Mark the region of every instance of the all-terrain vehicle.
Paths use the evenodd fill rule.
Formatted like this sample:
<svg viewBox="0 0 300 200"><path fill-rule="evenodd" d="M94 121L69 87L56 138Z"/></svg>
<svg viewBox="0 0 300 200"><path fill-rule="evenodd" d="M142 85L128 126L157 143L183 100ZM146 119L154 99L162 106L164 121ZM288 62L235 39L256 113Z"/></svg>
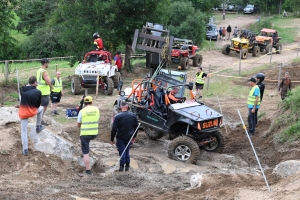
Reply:
<svg viewBox="0 0 300 200"><path fill-rule="evenodd" d="M131 111L135 113L145 132L149 138L154 140L159 139L168 133L170 138L174 139L169 144L168 153L169 157L179 161L191 163L196 163L200 155L200 147L207 151L216 152L222 152L224 145L224 138L219 130L222 123L222 115L219 113L196 100L192 91L193 87L193 83L186 84L187 76L185 72L171 71L161 69L155 77L148 76L143 79L137 79L132 81L132 88L128 88L120 92L120 97L114 102L114 114L120 111L120 102L126 100L130 106ZM180 97L184 96L186 87L188 88L190 99L182 103L173 103L169 97L169 89L177 86L179 90L175 97Z"/></svg>
<svg viewBox="0 0 300 200"><path fill-rule="evenodd" d="M85 88L96 87L97 83L97 77L99 76L98 84L102 91L106 95L110 95L113 93L113 89L118 87L118 84L121 79L121 76L119 72L117 72L117 66L113 66L111 63L111 53L107 51L103 50L97 51L92 51L85 54L83 62L78 65L75 69L75 75L72 76L71 83L71 89L73 94L75 95L80 93L81 88Z"/></svg>
<svg viewBox="0 0 300 200"><path fill-rule="evenodd" d="M199 48L197 46L193 45L193 41L191 40L176 38L174 38L171 54L171 58L172 62L176 64L180 63L181 69L185 69L184 70L188 69L189 65L189 59L192 59L193 61L193 66L198 67L200 67L202 63L203 58L202 55L196 53Z"/></svg>
<svg viewBox="0 0 300 200"><path fill-rule="evenodd" d="M259 47L254 45L254 44L256 33L253 32L248 30L242 30L240 36L235 38L232 38L231 40L231 44L225 44L222 49L222 53L225 55L227 55L231 52L229 51L235 51L236 53L240 53L241 57L241 59L246 59L248 55L248 53L253 53L251 54L255 57L259 55L260 49Z"/></svg>
<svg viewBox="0 0 300 200"><path fill-rule="evenodd" d="M264 52L269 53L272 51L272 47L274 47L276 49L276 53L279 54L280 54L282 49L282 45L280 42L281 37L278 36L278 32L274 29L268 29L264 28L261 30L261 34L255 38L254 45L258 46L259 47L261 52L266 51Z"/></svg>

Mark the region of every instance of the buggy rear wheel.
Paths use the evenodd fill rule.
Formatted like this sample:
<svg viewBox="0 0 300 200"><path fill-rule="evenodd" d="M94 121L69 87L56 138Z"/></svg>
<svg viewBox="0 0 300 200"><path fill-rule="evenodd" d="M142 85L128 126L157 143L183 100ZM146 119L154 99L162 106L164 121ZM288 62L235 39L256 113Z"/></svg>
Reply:
<svg viewBox="0 0 300 200"><path fill-rule="evenodd" d="M114 86L113 81L112 79L107 77L107 78L104 79L103 82L104 83L103 94L107 95L111 95L113 92Z"/></svg>
<svg viewBox="0 0 300 200"><path fill-rule="evenodd" d="M162 138L164 135L164 133L160 131L147 126L144 126L144 131L149 138L153 140L156 140Z"/></svg>
<svg viewBox="0 0 300 200"><path fill-rule="evenodd" d="M203 59L202 55L198 54L196 54L193 60L193 66L196 67L200 67L202 63Z"/></svg>
<svg viewBox="0 0 300 200"><path fill-rule="evenodd" d="M80 93L81 87L80 81L78 76L72 76L71 83L71 88L72 94L76 95Z"/></svg>
<svg viewBox="0 0 300 200"><path fill-rule="evenodd" d="M183 70L187 70L189 66L189 58L185 57L184 56L181 60L181 66Z"/></svg>
<svg viewBox="0 0 300 200"><path fill-rule="evenodd" d="M196 164L198 159L199 159L200 154L200 150L198 145L196 141L189 137L185 136L179 136L170 142L168 152L168 156L173 159L178 161L185 162L189 163Z"/></svg>
<svg viewBox="0 0 300 200"><path fill-rule="evenodd" d="M222 52L224 55L228 55L230 52L230 44L225 44L222 49Z"/></svg>
<svg viewBox="0 0 300 200"><path fill-rule="evenodd" d="M260 50L259 46L254 46L253 49L252 55L255 57L259 55Z"/></svg>
<svg viewBox="0 0 300 200"><path fill-rule="evenodd" d="M206 151L211 152L215 152L222 153L223 150L225 145L225 141L223 136L220 132L216 131L217 132L213 132L207 136L201 139L200 144Z"/></svg>
<svg viewBox="0 0 300 200"><path fill-rule="evenodd" d="M265 47L266 53L267 54L272 52L272 45L268 44L270 45L268 45Z"/></svg>

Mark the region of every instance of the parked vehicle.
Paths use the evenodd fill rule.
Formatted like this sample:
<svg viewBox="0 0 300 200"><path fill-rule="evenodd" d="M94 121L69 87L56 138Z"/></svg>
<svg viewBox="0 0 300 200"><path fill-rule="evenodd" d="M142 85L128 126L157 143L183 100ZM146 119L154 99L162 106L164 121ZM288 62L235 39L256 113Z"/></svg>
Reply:
<svg viewBox="0 0 300 200"><path fill-rule="evenodd" d="M248 14L254 14L258 12L258 10L256 6L254 5L248 4L244 9L244 14L250 13Z"/></svg>
<svg viewBox="0 0 300 200"><path fill-rule="evenodd" d="M216 25L214 24L207 24L206 27L206 39L211 40L215 40L215 42L218 38L218 29Z"/></svg>

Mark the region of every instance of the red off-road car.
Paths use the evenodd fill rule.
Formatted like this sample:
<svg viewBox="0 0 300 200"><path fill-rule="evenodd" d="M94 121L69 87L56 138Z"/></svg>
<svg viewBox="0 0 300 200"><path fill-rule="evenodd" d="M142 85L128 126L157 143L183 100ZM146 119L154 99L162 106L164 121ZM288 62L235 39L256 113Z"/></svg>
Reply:
<svg viewBox="0 0 300 200"><path fill-rule="evenodd" d="M182 39L178 38L174 38L173 46L172 47L171 58L172 62L176 64L180 63L181 69L185 69L184 70L188 69L189 65L189 59L193 59L193 66L198 67L200 67L202 63L203 58L202 55L196 53L199 48L193 44L192 40Z"/></svg>

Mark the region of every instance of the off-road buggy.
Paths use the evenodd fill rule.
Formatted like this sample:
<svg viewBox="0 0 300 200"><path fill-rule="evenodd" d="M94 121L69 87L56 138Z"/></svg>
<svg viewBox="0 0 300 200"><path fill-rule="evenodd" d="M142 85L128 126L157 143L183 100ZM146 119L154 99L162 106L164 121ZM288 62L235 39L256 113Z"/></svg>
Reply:
<svg viewBox="0 0 300 200"><path fill-rule="evenodd" d="M272 51L272 47L274 47L276 49L276 53L279 54L280 54L282 49L282 45L280 42L281 37L278 36L278 32L277 31L273 29L268 29L264 28L261 30L261 34L255 38L254 45L258 46L259 47L261 52L266 51L264 52L269 53Z"/></svg>
<svg viewBox="0 0 300 200"><path fill-rule="evenodd" d="M202 55L198 54L197 53L198 47L194 45L193 44L192 40L182 39L178 38L174 38L171 54L171 59L173 63L178 64L180 63L181 69L185 69L184 70L188 69L189 65L189 59L193 59L193 66L196 67L200 67L202 63L203 58Z"/></svg>
<svg viewBox="0 0 300 200"><path fill-rule="evenodd" d="M255 57L259 55L260 49L259 47L254 45L254 44L256 33L253 32L248 30L242 30L240 36L235 38L232 38L231 40L231 44L225 44L222 49L222 53L225 55L227 55L231 52L229 51L235 51L235 52L240 54L241 55L241 59L246 59L248 55L248 53L253 53L251 54Z"/></svg>
<svg viewBox="0 0 300 200"><path fill-rule="evenodd" d="M111 53L107 51L104 50L92 51L85 54L83 62L78 65L75 69L75 75L72 76L71 83L72 94L79 94L82 87L83 88L96 87L97 83L97 78L99 74L99 81L98 83L100 88L105 95L111 95L113 92L113 88L117 88L118 84L121 79L121 76L119 72L117 72L117 66L113 66L111 63Z"/></svg>
<svg viewBox="0 0 300 200"><path fill-rule="evenodd" d="M120 102L126 100L130 106L131 111L135 113L145 132L149 138L154 140L159 139L168 133L170 138L174 139L170 143L168 153L169 157L179 161L191 163L196 163L200 155L200 147L207 151L216 152L222 152L224 145L224 138L219 130L222 123L222 115L219 113L196 100L192 91L193 87L193 83L186 84L186 72L181 72L164 70L160 70L154 79L148 76L143 79L137 79L132 81L132 88L128 88L120 92L120 97L114 102L114 114L120 111ZM175 97L181 97L185 95L185 89L188 88L190 99L182 103L176 103L172 104L168 96L169 89L176 86L180 89ZM121 90L121 85L119 89Z"/></svg>

